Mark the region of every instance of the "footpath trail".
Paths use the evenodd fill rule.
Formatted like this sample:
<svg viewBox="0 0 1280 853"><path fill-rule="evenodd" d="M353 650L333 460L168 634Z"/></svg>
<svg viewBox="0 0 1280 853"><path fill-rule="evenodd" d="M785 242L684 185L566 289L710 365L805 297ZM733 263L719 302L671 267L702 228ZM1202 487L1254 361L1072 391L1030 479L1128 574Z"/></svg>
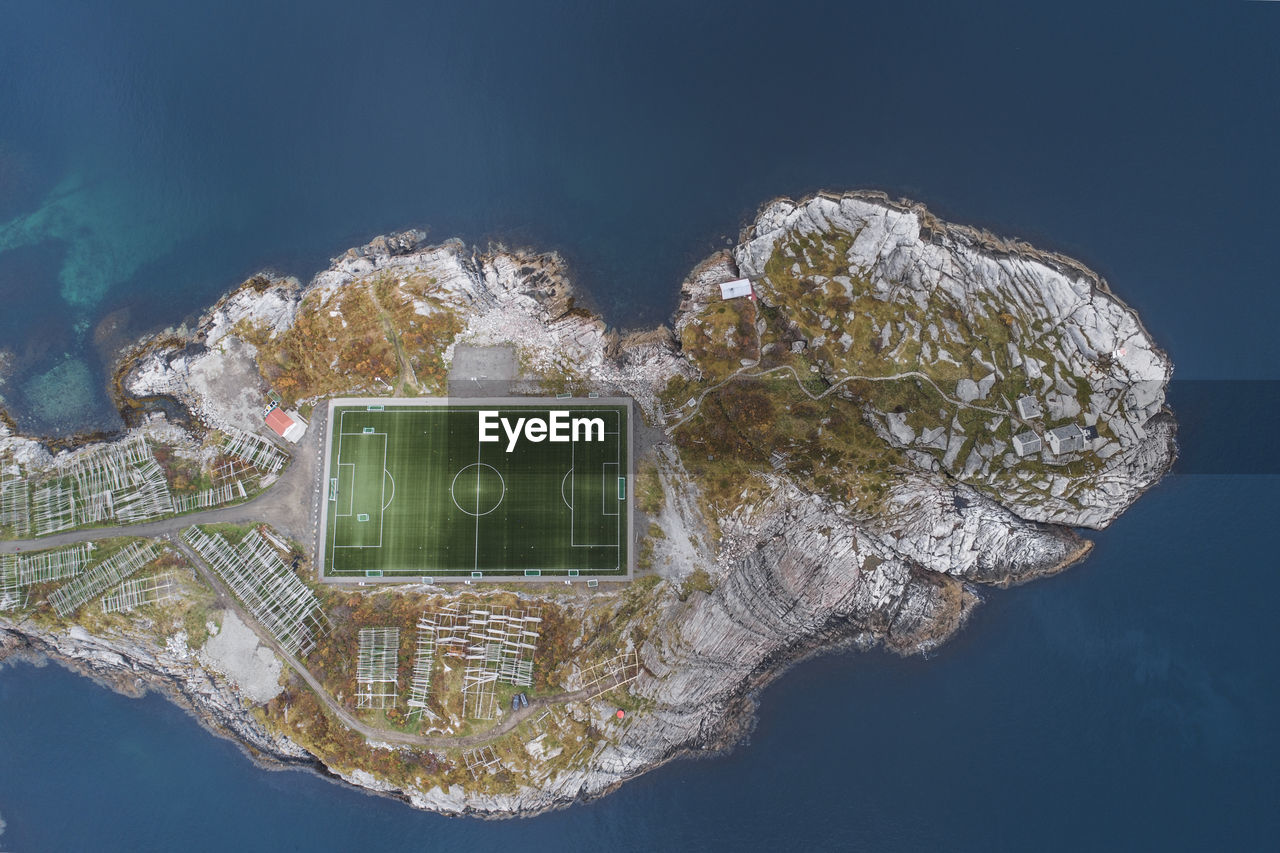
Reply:
<svg viewBox="0 0 1280 853"><path fill-rule="evenodd" d="M760 355L763 351L763 342L760 330L753 325L757 357L753 363L745 364L717 383L703 390L698 396L692 409L675 422L666 427L665 432L669 435L698 414L705 398L711 393L739 378L761 378L774 373L789 372L794 378L800 391L813 400L821 400L847 383L855 381L884 382L913 378L925 381L945 400L961 408L969 408L1013 419L1027 425L1015 412L991 408L959 400L946 393L931 376L917 370L904 371L894 374L874 376L846 374L816 396L806 388L800 375L793 366L786 364L762 370L754 370L759 367Z"/></svg>
<svg viewBox="0 0 1280 853"><path fill-rule="evenodd" d="M389 314L381 302L374 287L369 290L369 294L378 314L379 321L382 325L386 336L393 345L395 350L398 366L398 373L395 386L393 390L393 396L399 397L404 396L406 388L412 389L415 393L421 393L421 387L408 357L406 356L400 336L395 329Z"/></svg>
<svg viewBox="0 0 1280 853"><path fill-rule="evenodd" d="M698 396L694 408L665 429L669 434L692 418L697 415L706 396L738 378L761 378L773 373L788 372L793 376L801 392L813 400L820 400L837 390L846 383L856 381L885 382L911 378L923 380L933 387L942 398L959 407L973 409L1004 417L1012 417L1022 422L1014 413L961 401L944 392L932 378L923 372L914 370L879 376L861 375L845 375L818 394L813 394L806 388L798 372L789 364L752 372L755 365L748 365L738 369L721 381L703 390Z"/></svg>

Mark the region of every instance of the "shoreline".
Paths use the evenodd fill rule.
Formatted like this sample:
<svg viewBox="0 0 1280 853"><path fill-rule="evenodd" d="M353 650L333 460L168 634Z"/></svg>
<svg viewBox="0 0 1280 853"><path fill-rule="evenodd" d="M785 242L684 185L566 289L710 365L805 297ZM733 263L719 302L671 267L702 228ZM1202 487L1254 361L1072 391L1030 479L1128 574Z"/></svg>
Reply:
<svg viewBox="0 0 1280 853"><path fill-rule="evenodd" d="M15 434L40 442L51 454L125 436L149 412L148 404L161 401L173 404L174 410L187 411L180 401L167 395L138 399L124 390L123 381L134 364L152 350L179 348L198 342L187 332L187 318L194 322L197 329L200 317L212 312L244 290L259 292L282 282L297 282L297 274L266 266L230 288L193 318L187 317L175 327L172 324L151 332L144 332L116 352L103 378L106 380L107 398L124 425L116 430L83 430L63 436L23 434L0 396L0 425L7 426ZM1118 298L1105 278L1084 262L1056 250L1044 250L1020 238L1005 238L987 229L943 220L924 203L873 188L842 191L822 189L795 196L777 195L759 204L752 215L738 226L739 244L752 234L761 213L780 202L799 206L817 198L836 199L854 197L920 216L928 228L968 242L986 253L1031 258L1066 272L1086 277L1103 292L1123 306L1147 337L1153 340L1137 312ZM566 276L573 272L561 250L538 250L535 246L508 246L500 237L489 237L484 248L456 237L429 245L429 226L392 232L394 237L413 235L413 247L397 246L386 236L375 237L367 246L382 242L401 254L459 244L470 254L548 258ZM656 325L609 324L598 309L599 298L583 285L573 284L571 297L582 302L582 308L606 323L606 330L618 339L656 335L673 325L681 310L679 282L672 283L677 300L671 316ZM686 278L694 277L702 267L712 263L721 255L730 255L730 249L717 249L696 264ZM351 255L355 248L331 258L331 264ZM200 429L199 418L190 418L190 427Z"/></svg>
<svg viewBox="0 0 1280 853"><path fill-rule="evenodd" d="M763 476L771 491L758 501L718 511L711 531L699 516L699 483L667 436L645 455L668 485L668 505L660 509L664 543L656 544L652 612L643 614L644 640L634 642L643 674L629 694L667 711L662 721L640 715L609 735L583 766L509 792L404 789L372 775L332 771L319 755L294 760L285 753L265 753L207 705L180 689L178 676L132 665L157 679L139 689L154 689L192 714L206 728L237 743L257 763L277 762L275 769L310 769L321 776L439 813L497 819L538 814L602 797L643 773L677 759L725 753L744 741L754 727L761 693L795 666L831 651L880 645L900 656L927 654L963 628L982 597L981 586L1004 588L1061 572L1087 558L1094 545L1061 521L1061 507L1047 521L1028 516L1017 500L997 502L962 482L948 484L937 469L917 471L893 485L893 493L921 504L903 517L866 518L838 500L803 490L777 470ZM304 287L295 279L259 273L221 296L191 329L163 329L122 349L111 368L111 398L123 417L143 418L148 402L187 414L173 427L197 435L233 419L214 392L186 381L193 363L222 357L253 320L267 323L272 335L291 328L306 298L328 299L380 276L425 269L446 279L465 324L453 340L485 345L514 338L533 355L520 367L535 379L546 374L559 347L566 346L589 383L633 398L651 430L669 424L656 385L704 370L683 347L682 333L714 297L715 279L741 274L764 224L776 225L780 209L802 212L817 204L863 203L920 219L922 246L1024 260L1063 276L1076 276L1123 310L1146 343L1151 341L1133 310L1112 293L1106 281L1076 260L936 218L923 206L871 190L766 201L733 250L719 250L695 266L681 286L672 325L628 331L609 327L568 279L559 254L480 250L455 239L426 246L422 231L393 235L343 253ZM75 644L76 639L0 620L0 634L13 631L47 647L40 654L99 681L92 665L59 650L58 641ZM1167 473L1176 455L1176 445L1161 470L1143 470L1102 518L1104 526ZM94 434L39 442L46 455L105 440ZM568 603L575 617L620 595L603 589L596 598ZM1151 342L1152 363L1173 371L1166 354ZM218 702L240 702L237 692L223 685ZM711 580L687 592L695 568ZM129 696L127 683L99 682ZM257 718L241 706L240 724ZM718 659L734 648L732 661Z"/></svg>

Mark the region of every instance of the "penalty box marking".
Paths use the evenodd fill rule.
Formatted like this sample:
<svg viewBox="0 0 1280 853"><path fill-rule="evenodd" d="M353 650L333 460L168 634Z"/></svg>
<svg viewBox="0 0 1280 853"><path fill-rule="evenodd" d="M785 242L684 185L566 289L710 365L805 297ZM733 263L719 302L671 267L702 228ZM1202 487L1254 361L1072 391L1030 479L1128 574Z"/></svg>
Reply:
<svg viewBox="0 0 1280 853"><path fill-rule="evenodd" d="M362 439L369 436L381 437L383 447L382 476L379 483L380 491L378 502L379 508L379 536L377 544L344 545L337 542L337 524L333 524L333 533L331 543L331 548L375 549L383 547L385 510L392 502L386 498L387 479L391 477L386 467L388 442L387 434L364 428L358 433L347 433L340 422L338 437L338 466L340 470L345 466L352 469L352 479L350 491L351 497L345 517L349 517L354 510L354 497L356 489L355 478L357 472L355 463L341 463L344 437L358 438ZM392 501L394 498L394 482L392 478ZM344 410L340 419L344 421L347 414ZM367 513L365 519L357 518L357 522L367 521Z"/></svg>
<svg viewBox="0 0 1280 853"><path fill-rule="evenodd" d="M576 543L576 477L572 476L576 468L576 449L577 441L571 441L571 468L566 475L570 482L570 498L569 507L571 511L570 528L570 548L611 548L617 552L619 563L615 568L620 568L621 554L621 516L619 512L611 513L604 512L604 504L608 491L602 495L602 516L617 516L618 520L614 544ZM607 484L607 473L609 466L613 466L616 472L620 467L621 443L620 439L615 439L615 462L602 464L602 488ZM621 431L605 433L607 435L621 436ZM608 412L620 415L612 410L602 410ZM562 498L563 496L563 480L562 482Z"/></svg>
<svg viewBox="0 0 1280 853"><path fill-rule="evenodd" d="M350 517L353 513L355 470L355 463L344 463L338 462L339 476L334 481L334 488L331 500L337 503L341 495L341 483L344 469L350 469L347 479L350 485L346 491L348 498L346 512L337 512L335 518Z"/></svg>
<svg viewBox="0 0 1280 853"><path fill-rule="evenodd" d="M616 462L610 463L602 463L602 475L603 479L602 486L602 516L613 516L619 514L619 501L615 498L614 502L615 512L608 512L609 497L617 494L617 481L619 474L620 464Z"/></svg>
<svg viewBox="0 0 1280 853"><path fill-rule="evenodd" d="M602 462L602 517L616 517L615 542L595 544L576 542L576 479L573 475L576 468L576 440L570 440L571 456L571 466L562 479L560 489L562 499L570 510L570 548L607 548L616 550L619 562L613 569L620 569L622 532L620 504L615 512L608 512L606 508L609 495L615 494L618 488L621 452L621 430L615 431L606 430L603 435L614 436L615 462ZM582 411L616 416L620 421L623 415L615 409L583 409ZM478 568L478 539L479 515L476 515L475 564ZM567 478L571 491L567 500L564 494L564 483ZM477 437L477 458L479 461L482 444ZM614 474L609 473L611 467Z"/></svg>
<svg viewBox="0 0 1280 853"><path fill-rule="evenodd" d="M624 498L621 493L623 479L620 475L621 463L621 430L611 431L606 429L603 434L614 437L615 462L602 462L602 516L618 518L614 544L580 544L573 541L575 533L574 529L575 511L572 498L574 489L573 466L575 441L571 441L571 467L561 482L561 496L564 501L563 480L568 479L570 483L570 499L565 501L571 511L570 530L570 547L581 548L612 548L618 553L619 563L614 569L620 568L622 532L621 527L621 502ZM338 436L338 468L349 467L353 470L352 479L352 494L347 513L337 513L335 517L350 517L354 509L354 475L355 463L341 463L343 436L354 436L377 435L383 437L383 470L382 497L386 498L386 479L392 479L392 498L384 502L379 515L379 541L377 545L340 545L336 544L337 524L334 525L333 548L381 548L384 536L384 511L395 498L394 481L386 467L387 447L388 443L387 434L376 432L374 428L363 427L360 432L346 433L341 422L349 412L344 411L341 415ZM397 407L387 410L380 406L370 406L364 412L396 413L435 412L440 410L432 408L419 408ZM575 407L575 411L598 413L617 418L616 422L620 426L625 413L613 408L579 408ZM607 512L608 495L612 492L611 481L618 484L618 511ZM475 514L476 524L476 540L474 550L475 565L478 567L479 550L478 546L479 518L490 513ZM479 468L482 448L477 438L477 481L479 478ZM527 408L518 406L510 408L499 407L499 411L509 411ZM463 510L454 498L453 502L457 508L467 514L473 514ZM502 493L505 498L505 482L502 482ZM501 481L503 476L495 469ZM477 502L479 498L477 482ZM614 474L609 473L611 467Z"/></svg>

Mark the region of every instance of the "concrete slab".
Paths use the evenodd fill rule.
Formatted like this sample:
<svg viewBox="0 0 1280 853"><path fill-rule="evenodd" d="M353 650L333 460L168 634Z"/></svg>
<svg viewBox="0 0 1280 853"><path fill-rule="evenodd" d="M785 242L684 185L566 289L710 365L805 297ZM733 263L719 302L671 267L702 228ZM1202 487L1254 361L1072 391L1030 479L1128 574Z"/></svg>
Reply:
<svg viewBox="0 0 1280 853"><path fill-rule="evenodd" d="M519 365L514 346L487 346L457 345L448 379L450 397L480 397L505 396L510 393L510 383L519 378Z"/></svg>
<svg viewBox="0 0 1280 853"><path fill-rule="evenodd" d="M270 701L282 691L279 681L283 666L271 649L261 644L256 634L231 609L223 612L221 619L221 630L207 641L201 653L202 661L225 675L252 702L260 704Z"/></svg>

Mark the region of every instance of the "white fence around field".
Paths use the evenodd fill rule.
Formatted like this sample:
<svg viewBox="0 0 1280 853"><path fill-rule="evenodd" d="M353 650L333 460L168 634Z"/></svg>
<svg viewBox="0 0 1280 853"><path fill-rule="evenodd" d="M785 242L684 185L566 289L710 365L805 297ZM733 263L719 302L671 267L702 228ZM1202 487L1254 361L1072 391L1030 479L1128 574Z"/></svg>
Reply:
<svg viewBox="0 0 1280 853"><path fill-rule="evenodd" d="M279 473L289 456L264 438L233 429L223 443L223 452L238 462L215 470L215 486L193 494L173 495L165 473L142 434L73 454L58 461L49 475L36 485L20 479L0 479L0 526L13 528L19 536L41 536L91 525L113 523L129 524L218 506L248 497L241 475L256 476L254 469L265 474Z"/></svg>
<svg viewBox="0 0 1280 853"><path fill-rule="evenodd" d="M58 462L50 479L33 490L30 503L30 527L37 536L78 527L109 522L131 523L151 519L171 513L173 506L166 476L150 450L144 437L137 435L119 443L101 446Z"/></svg>
<svg viewBox="0 0 1280 853"><path fill-rule="evenodd" d="M239 499L243 500L249 496L240 481L236 480L194 494L180 495L174 495L172 500L174 513L181 514L197 510L212 508Z"/></svg>
<svg viewBox="0 0 1280 853"><path fill-rule="evenodd" d="M409 697L406 704L410 707L409 718L419 717L430 712L427 707L435 658L435 623L424 613L417 623L418 635Z"/></svg>
<svg viewBox="0 0 1280 853"><path fill-rule="evenodd" d="M59 581L79 574L89 561L89 544L83 544L47 551L34 551L28 554L7 554L0 558L0 572L11 571L17 575L18 582L24 586L51 581Z"/></svg>
<svg viewBox="0 0 1280 853"><path fill-rule="evenodd" d="M17 583L16 575L10 575L0 570L0 611L10 610L25 607L27 599L26 588Z"/></svg>
<svg viewBox="0 0 1280 853"><path fill-rule="evenodd" d="M25 538L31 534L30 507L30 487L26 480L18 478L0 478L0 527L10 528L18 538Z"/></svg>
<svg viewBox="0 0 1280 853"><path fill-rule="evenodd" d="M497 711L495 689L498 682L524 687L532 686L533 660L542 620L538 609L521 610L481 605L463 608L454 603L435 611L424 612L418 623L420 635L430 632L432 654L448 654L466 661L463 676L463 715L477 719L494 719ZM422 683L421 705L414 704L416 697L411 693L410 707L424 709L430 679L428 662L427 674ZM415 687L418 681L418 667L415 663Z"/></svg>
<svg viewBox="0 0 1280 853"><path fill-rule="evenodd" d="M593 691L591 698L630 683L638 678L640 671L640 663L638 653L632 650L614 656L583 669L579 675L580 685L576 689Z"/></svg>

